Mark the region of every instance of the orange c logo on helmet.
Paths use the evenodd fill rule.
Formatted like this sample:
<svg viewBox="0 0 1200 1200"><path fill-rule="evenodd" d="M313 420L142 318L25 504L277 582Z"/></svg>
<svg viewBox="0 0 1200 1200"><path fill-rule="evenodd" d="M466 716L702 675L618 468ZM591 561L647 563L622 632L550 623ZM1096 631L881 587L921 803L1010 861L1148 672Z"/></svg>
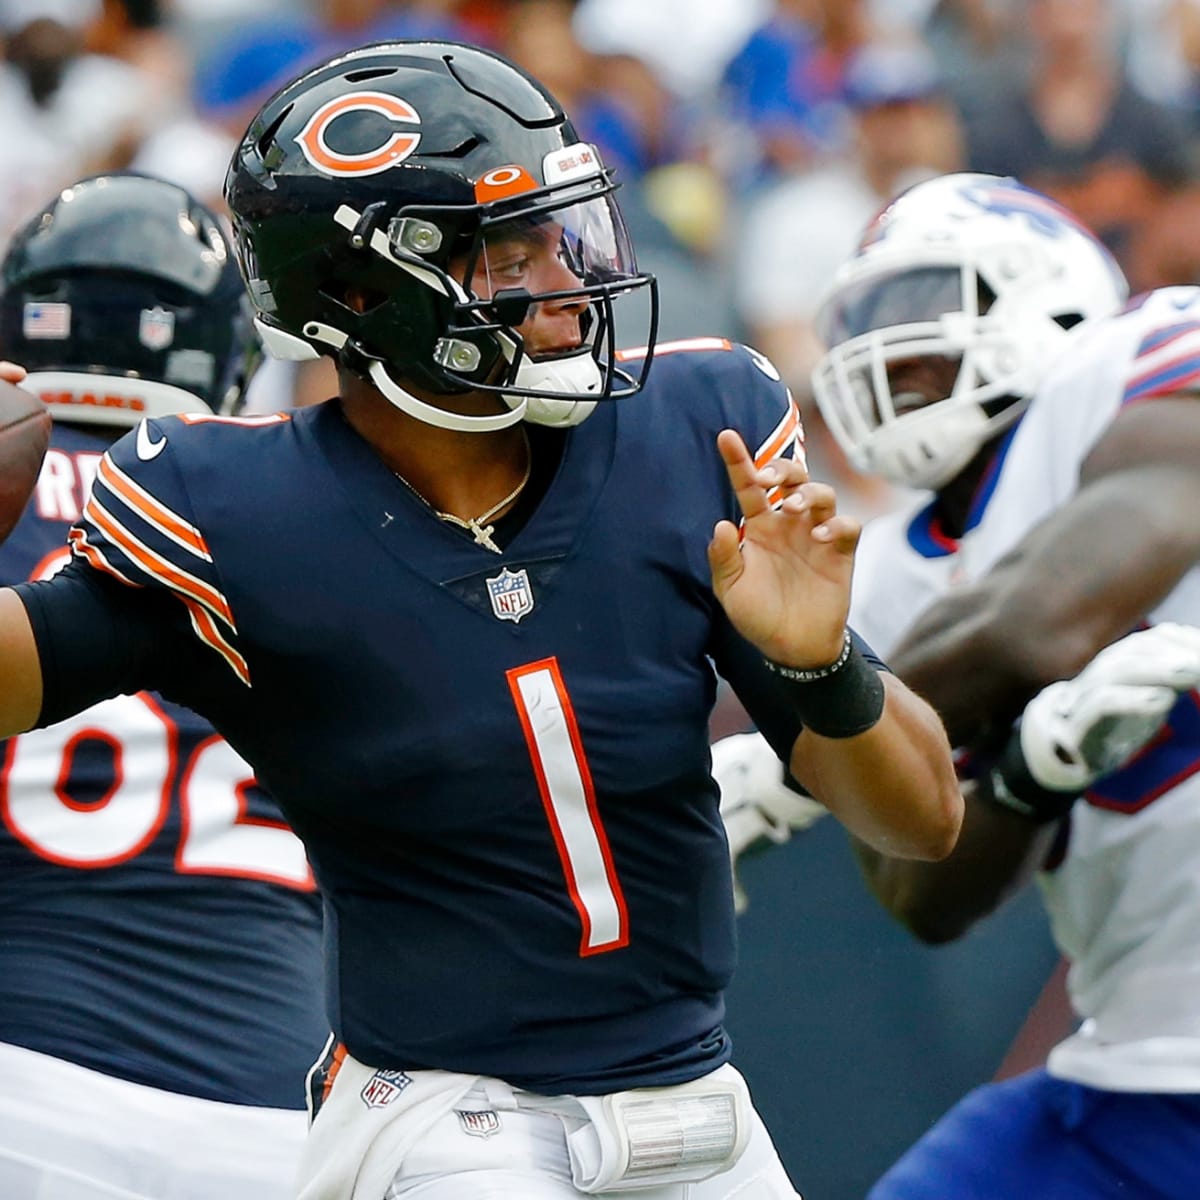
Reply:
<svg viewBox="0 0 1200 1200"><path fill-rule="evenodd" d="M412 106L397 97L383 93L363 91L348 94L328 101L314 112L301 132L295 139L309 163L319 171L332 177L351 177L375 174L394 167L409 157L415 150L421 138L420 133L394 130L378 145L362 152L349 154L334 150L328 144L326 136L332 124L340 117L353 112L372 112L382 115L392 123L420 125L420 116Z"/></svg>

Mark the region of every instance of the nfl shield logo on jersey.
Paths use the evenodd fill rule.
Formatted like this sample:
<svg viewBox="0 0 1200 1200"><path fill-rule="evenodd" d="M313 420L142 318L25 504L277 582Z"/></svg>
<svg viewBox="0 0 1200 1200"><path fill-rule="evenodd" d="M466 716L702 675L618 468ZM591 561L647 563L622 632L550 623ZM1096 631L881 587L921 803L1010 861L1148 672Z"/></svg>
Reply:
<svg viewBox="0 0 1200 1200"><path fill-rule="evenodd" d="M525 569L514 572L505 567L498 576L487 578L486 581L493 611L497 618L517 622L532 610L534 603L529 577Z"/></svg>
<svg viewBox="0 0 1200 1200"><path fill-rule="evenodd" d="M156 305L155 309L141 309L139 320L139 341L150 350L163 350L173 342L175 327L175 313Z"/></svg>

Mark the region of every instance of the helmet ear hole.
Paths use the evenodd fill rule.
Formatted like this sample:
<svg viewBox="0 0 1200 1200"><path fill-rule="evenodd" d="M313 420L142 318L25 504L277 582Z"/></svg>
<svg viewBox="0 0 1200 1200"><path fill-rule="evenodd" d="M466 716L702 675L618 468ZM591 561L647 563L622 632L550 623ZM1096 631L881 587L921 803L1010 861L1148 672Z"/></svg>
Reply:
<svg viewBox="0 0 1200 1200"><path fill-rule="evenodd" d="M1084 314L1077 312L1054 314L1051 319L1064 330L1070 330L1085 320Z"/></svg>
<svg viewBox="0 0 1200 1200"><path fill-rule="evenodd" d="M372 289L357 283L322 285L319 289L320 293L333 302L353 313L359 315L368 314L388 301L388 294L380 290Z"/></svg>

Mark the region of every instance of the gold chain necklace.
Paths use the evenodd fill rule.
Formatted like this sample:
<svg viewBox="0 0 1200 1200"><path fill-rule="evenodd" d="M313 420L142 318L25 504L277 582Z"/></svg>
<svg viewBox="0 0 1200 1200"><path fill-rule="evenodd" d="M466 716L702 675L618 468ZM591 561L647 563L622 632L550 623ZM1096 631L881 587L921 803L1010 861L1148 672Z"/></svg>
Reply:
<svg viewBox="0 0 1200 1200"><path fill-rule="evenodd" d="M526 466L522 477L513 490L484 512L473 518L463 519L453 514L436 509L425 496L398 472L393 472L398 480L440 520L466 530L473 535L474 542L497 554L503 554L502 548L493 541L494 525L484 524L517 499L528 484L532 469L532 455L527 433L522 427L521 432L524 440L526 455Z"/></svg>

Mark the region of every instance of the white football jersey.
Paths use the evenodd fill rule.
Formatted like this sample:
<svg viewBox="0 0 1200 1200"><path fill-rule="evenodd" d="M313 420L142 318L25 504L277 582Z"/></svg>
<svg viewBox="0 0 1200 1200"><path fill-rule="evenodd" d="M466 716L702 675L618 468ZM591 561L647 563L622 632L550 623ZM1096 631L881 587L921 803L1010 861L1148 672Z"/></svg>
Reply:
<svg viewBox="0 0 1200 1200"><path fill-rule="evenodd" d="M1056 941L1071 962L1069 995L1084 1024L1049 1056L1049 1070L1058 1076L1109 1090L1200 1092L1200 740L1200 708L1194 693L1180 698L1160 736L1122 770L1098 781L1072 812L1066 857L1039 876ZM962 540L946 538L930 512L927 495L868 525L859 548L850 622L885 659L914 619L942 594L983 574L1033 527L1075 493L1081 463L1125 404L1200 387L1200 288L1162 289L1131 303L1124 313L1089 326L1051 374L1020 422L1004 441L978 493ZM1200 572L1193 568L1148 619L1200 624Z"/></svg>

